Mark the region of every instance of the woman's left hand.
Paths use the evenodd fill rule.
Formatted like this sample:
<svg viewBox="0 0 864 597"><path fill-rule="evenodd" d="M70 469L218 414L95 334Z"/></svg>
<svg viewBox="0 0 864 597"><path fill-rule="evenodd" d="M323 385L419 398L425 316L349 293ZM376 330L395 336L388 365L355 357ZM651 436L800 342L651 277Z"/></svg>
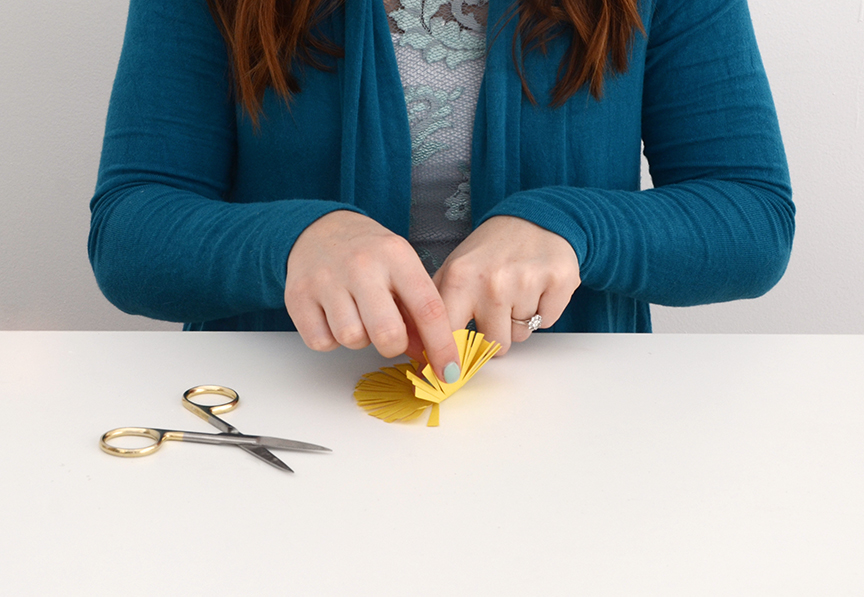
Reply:
<svg viewBox="0 0 864 597"><path fill-rule="evenodd" d="M446 307L453 329L462 329L473 318L479 332L503 345L498 354L506 353L511 343L524 341L531 335L527 325L514 323L513 319L526 320L538 313L542 318L541 328L548 328L560 317L581 282L578 259L571 245L562 237L521 218L506 216L496 216L486 221L467 237L449 256L433 278Z"/></svg>

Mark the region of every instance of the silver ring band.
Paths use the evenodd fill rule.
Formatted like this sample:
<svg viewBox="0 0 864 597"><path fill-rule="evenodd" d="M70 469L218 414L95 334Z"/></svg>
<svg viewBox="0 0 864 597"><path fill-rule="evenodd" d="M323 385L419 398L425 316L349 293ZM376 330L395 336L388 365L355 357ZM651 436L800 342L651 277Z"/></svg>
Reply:
<svg viewBox="0 0 864 597"><path fill-rule="evenodd" d="M520 325L526 325L529 332L533 332L540 328L542 321L542 317L538 314L534 314L531 318L524 320L520 320L511 318L512 323Z"/></svg>

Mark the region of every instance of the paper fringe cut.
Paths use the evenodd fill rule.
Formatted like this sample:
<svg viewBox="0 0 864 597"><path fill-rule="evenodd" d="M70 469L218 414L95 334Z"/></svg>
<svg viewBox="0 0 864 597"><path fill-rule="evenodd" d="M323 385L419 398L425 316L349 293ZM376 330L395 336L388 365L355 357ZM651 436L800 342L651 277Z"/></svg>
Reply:
<svg viewBox="0 0 864 597"><path fill-rule="evenodd" d="M451 385L440 381L428 364L422 369L422 378L418 373L419 363L413 360L409 363L402 363L363 375L355 388L354 395L357 403L371 415L388 422L412 420L420 416L426 409L432 407L427 426L439 426L439 404L461 388L501 347L499 343L486 341L483 334L465 329L453 333L459 352L461 377Z"/></svg>

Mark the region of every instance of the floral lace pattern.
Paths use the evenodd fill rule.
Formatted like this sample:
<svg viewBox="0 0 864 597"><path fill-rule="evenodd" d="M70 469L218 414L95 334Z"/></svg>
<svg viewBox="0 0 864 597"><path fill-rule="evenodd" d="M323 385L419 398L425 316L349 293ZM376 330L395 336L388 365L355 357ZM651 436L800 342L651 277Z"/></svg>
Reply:
<svg viewBox="0 0 864 597"><path fill-rule="evenodd" d="M488 0L383 0L387 10L407 106L412 146L412 200L409 238L430 274L435 272L452 249L470 233L471 218L470 199L470 155L474 113L482 77Z"/></svg>
<svg viewBox="0 0 864 597"><path fill-rule="evenodd" d="M447 119L453 114L452 102L458 99L462 93L463 88L459 87L449 93L443 90L436 90L426 85L421 85L414 87L405 87L405 96L412 139L412 164L416 165L424 162L439 151L449 149L449 145L445 142L431 138L434 133L443 128L450 128L454 125Z"/></svg>
<svg viewBox="0 0 864 597"><path fill-rule="evenodd" d="M390 17L403 33L398 43L403 46L409 46L422 52L425 59L429 64L443 59L449 68L454 69L461 63L467 60L476 60L482 58L485 52L485 20L482 26L473 12L465 12L468 6L486 5L485 0L401 0L401 8L390 13Z"/></svg>
<svg viewBox="0 0 864 597"><path fill-rule="evenodd" d="M470 221L470 169L468 163L463 163L459 165L463 175L463 180L457 187L456 192L445 200L445 205L448 209L445 213L445 219L452 221Z"/></svg>

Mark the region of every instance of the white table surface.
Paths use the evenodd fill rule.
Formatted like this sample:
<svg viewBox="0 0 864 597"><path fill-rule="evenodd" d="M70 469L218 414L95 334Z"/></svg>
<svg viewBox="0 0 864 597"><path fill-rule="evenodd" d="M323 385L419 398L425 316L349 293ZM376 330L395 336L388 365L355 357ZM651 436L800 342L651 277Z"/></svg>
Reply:
<svg viewBox="0 0 864 597"><path fill-rule="evenodd" d="M357 408L351 393L359 376L387 363L372 350L312 353L294 333L0 332L0 392L3 418L0 463L0 595L615 595L862 595L864 585L864 336L536 335L504 357L492 360L465 388L441 406L441 427L385 423ZM240 392L241 406L224 417L242 431L309 441L333 448L333 454L277 452L297 473L283 474L238 449L173 442L148 458L118 459L100 452L97 439L106 430L127 424L215 432L180 405L182 391L198 384L224 384Z"/></svg>

